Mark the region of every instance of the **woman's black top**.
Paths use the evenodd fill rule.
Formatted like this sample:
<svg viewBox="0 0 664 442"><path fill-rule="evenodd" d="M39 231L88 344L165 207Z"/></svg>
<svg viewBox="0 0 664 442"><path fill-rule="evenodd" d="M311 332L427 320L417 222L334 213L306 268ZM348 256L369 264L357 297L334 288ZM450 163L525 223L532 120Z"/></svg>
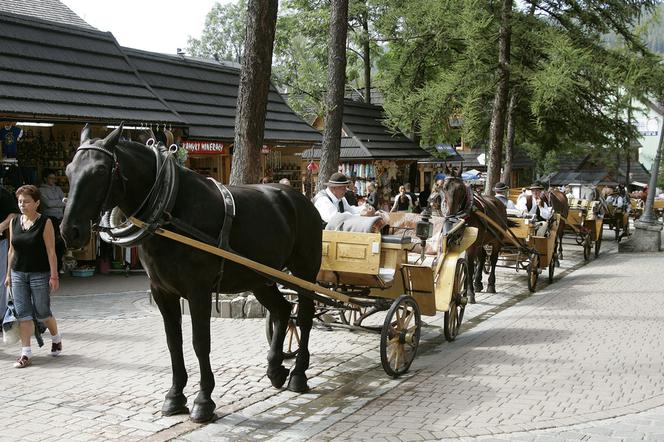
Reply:
<svg viewBox="0 0 664 442"><path fill-rule="evenodd" d="M12 220L12 234L11 243L14 249L14 257L12 266L12 270L23 272L50 272L50 267L45 242L43 236L46 223L48 219L46 216L40 215L29 229L23 230L20 220L20 216Z"/></svg>
<svg viewBox="0 0 664 442"><path fill-rule="evenodd" d="M398 195L397 198L399 198L398 206L397 207L397 211L405 211L409 210L411 202L409 198L406 194L402 194L404 195Z"/></svg>

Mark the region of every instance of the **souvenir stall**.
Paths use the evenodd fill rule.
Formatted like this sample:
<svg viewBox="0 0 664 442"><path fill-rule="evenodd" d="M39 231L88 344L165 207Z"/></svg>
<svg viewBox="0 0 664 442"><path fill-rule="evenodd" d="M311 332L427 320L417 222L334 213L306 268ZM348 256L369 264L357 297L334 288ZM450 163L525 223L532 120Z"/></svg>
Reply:
<svg viewBox="0 0 664 442"><path fill-rule="evenodd" d="M262 176L269 177L276 183L283 178L287 178L290 182L292 187L304 192L304 184L306 171L301 168L302 147L293 147L264 145L262 151Z"/></svg>
<svg viewBox="0 0 664 442"><path fill-rule="evenodd" d="M82 124L35 121L31 122L11 121L0 121L0 142L2 149L2 156L0 172L0 183L12 192L22 185L29 184L40 186L45 175L51 173L56 177L56 183L66 195L70 189L64 170L73 157L80 142L80 135L83 128ZM97 269L102 273L120 272L125 274L142 270L135 247L125 250L119 247L114 247L100 241L97 235L92 235L87 245L79 250L65 252L63 270L71 270L74 276L92 276ZM157 128L129 126L123 136L135 141L144 142L151 137L166 142L175 138L172 132L164 127L157 132ZM114 127L103 124L91 125L91 137L103 138Z"/></svg>
<svg viewBox="0 0 664 442"><path fill-rule="evenodd" d="M182 145L187 156L185 163L187 167L205 176L213 178L218 181L225 184L229 182L232 157L230 153L230 143L221 141L197 140L188 140L182 141Z"/></svg>

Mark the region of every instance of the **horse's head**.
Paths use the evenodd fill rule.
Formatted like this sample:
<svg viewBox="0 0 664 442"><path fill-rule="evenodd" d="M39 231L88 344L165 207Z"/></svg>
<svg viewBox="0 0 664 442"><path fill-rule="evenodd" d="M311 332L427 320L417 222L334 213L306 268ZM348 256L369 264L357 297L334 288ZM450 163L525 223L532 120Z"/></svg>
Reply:
<svg viewBox="0 0 664 442"><path fill-rule="evenodd" d="M451 177L446 179L438 190L441 200L444 203L442 208L444 216L453 216L463 211L468 205L468 190L462 179L455 177Z"/></svg>
<svg viewBox="0 0 664 442"><path fill-rule="evenodd" d="M88 242L90 235L90 223L99 221L104 205L110 202L114 176L117 171L117 163L114 152L122 131L122 124L104 139L90 139L90 128L86 125L81 134L81 143L72 161L66 168L66 172L69 182L69 194L61 227L62 236L69 248L81 248Z"/></svg>

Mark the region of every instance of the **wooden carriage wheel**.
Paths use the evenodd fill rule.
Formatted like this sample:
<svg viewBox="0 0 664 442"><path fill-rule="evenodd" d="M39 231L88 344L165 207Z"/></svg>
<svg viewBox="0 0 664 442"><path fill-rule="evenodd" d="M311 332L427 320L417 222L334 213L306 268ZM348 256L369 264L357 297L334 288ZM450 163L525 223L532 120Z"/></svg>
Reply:
<svg viewBox="0 0 664 442"><path fill-rule="evenodd" d="M285 359L291 359L295 357L299 351L300 341L300 332L296 322L298 307L297 301L290 301L292 304L291 312L286 331L283 348L283 354ZM265 318L266 332L266 337L269 345L271 345L274 329L274 325L271 319L270 311L268 311Z"/></svg>
<svg viewBox="0 0 664 442"><path fill-rule="evenodd" d="M464 259L459 259L455 270L453 291L448 310L444 312L444 334L447 341L454 341L459 332L465 310L466 302L467 304L466 292L468 285L468 279L467 264Z"/></svg>
<svg viewBox="0 0 664 442"><path fill-rule="evenodd" d="M539 256L536 252L532 252L530 256L529 262L527 267L528 277L528 288L530 292L535 292L537 284L539 273Z"/></svg>
<svg viewBox="0 0 664 442"><path fill-rule="evenodd" d="M350 325L360 326L362 321L357 322L368 309L368 307L356 306L351 307L353 308L342 309L339 313L340 319L343 324Z"/></svg>
<svg viewBox="0 0 664 442"><path fill-rule="evenodd" d="M380 350L382 367L388 375L395 378L407 372L416 354L419 343L421 328L420 311L417 303L414 298L408 295L402 295L392 303L387 313L381 332Z"/></svg>

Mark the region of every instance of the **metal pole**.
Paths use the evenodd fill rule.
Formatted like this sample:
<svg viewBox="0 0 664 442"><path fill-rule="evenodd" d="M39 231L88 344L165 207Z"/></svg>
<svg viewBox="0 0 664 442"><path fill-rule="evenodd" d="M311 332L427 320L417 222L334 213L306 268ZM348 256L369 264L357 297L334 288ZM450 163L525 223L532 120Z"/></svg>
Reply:
<svg viewBox="0 0 664 442"><path fill-rule="evenodd" d="M657 220L653 215L653 207L660 163L662 152L662 148L664 144L664 118L662 118L662 125L659 126L660 130L658 147L656 153L656 155L651 167L651 175L649 185L648 192L643 215L640 217L639 221L644 224L655 224Z"/></svg>

